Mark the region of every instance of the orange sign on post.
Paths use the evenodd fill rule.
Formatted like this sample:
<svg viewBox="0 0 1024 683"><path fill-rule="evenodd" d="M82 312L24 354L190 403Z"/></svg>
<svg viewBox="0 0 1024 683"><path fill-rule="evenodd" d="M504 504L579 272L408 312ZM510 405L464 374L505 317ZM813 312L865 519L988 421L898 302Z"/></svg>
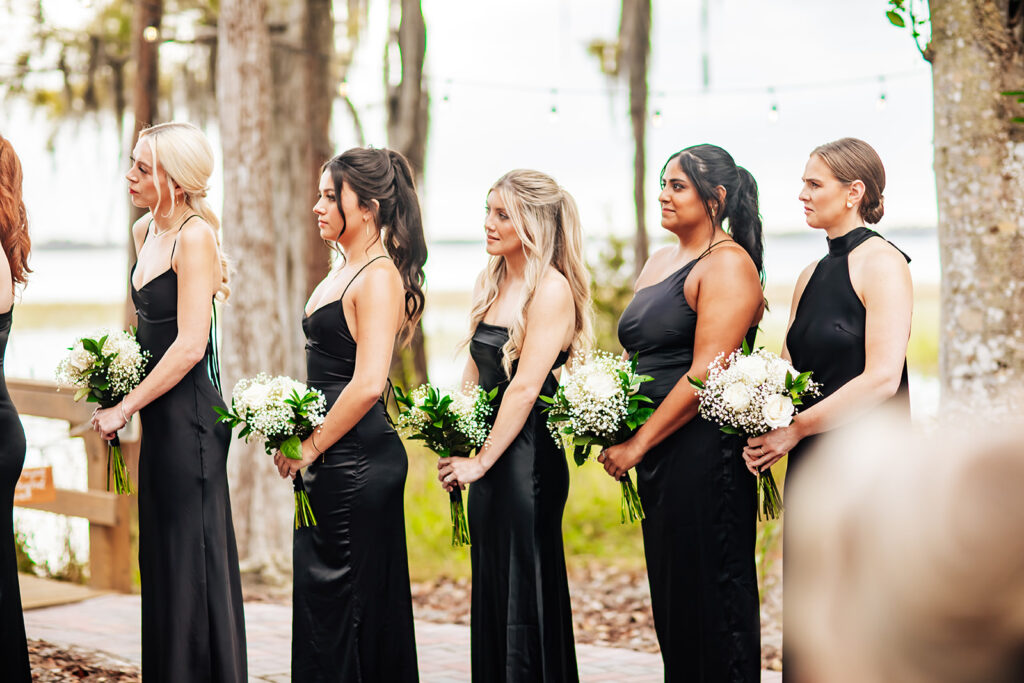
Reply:
<svg viewBox="0 0 1024 683"><path fill-rule="evenodd" d="M14 505L20 505L30 503L42 503L56 501L56 490L54 486L51 466L36 468L28 468L23 470L15 488Z"/></svg>

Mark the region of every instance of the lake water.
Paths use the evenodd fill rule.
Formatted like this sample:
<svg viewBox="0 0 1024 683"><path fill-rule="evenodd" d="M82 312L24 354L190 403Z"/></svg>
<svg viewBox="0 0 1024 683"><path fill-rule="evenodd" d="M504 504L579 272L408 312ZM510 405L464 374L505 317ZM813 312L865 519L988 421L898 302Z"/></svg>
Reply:
<svg viewBox="0 0 1024 683"><path fill-rule="evenodd" d="M5 366L8 377L52 378L54 369L74 337L92 332L99 324L77 314L73 320L52 319L41 321L33 314L30 324L19 324L19 311L56 304L70 305L71 310L105 303L107 309L125 299L127 256L123 247L79 249L38 248L32 254L33 275L17 306ZM455 342L465 334L468 310L464 305L476 274L487 263L482 242L434 242L426 268L429 296L424 322L430 353L429 362L432 381L452 384L460 378L464 356L452 352ZM765 325L783 329L788 316L792 283L803 267L825 253L826 247L823 234L810 230L800 233L766 236L766 266L769 288L775 299ZM80 440L68 438L65 423L28 416L23 418L29 443L26 467L53 465L55 484L59 487L81 489L86 487L85 453ZM38 511L15 508L15 525L29 537L32 556L56 569L66 562L65 537L80 561L88 557L88 522ZM934 230L914 230L886 235L914 258L910 266L917 290L933 296L940 278L937 238ZM937 378L913 373L911 401L916 418L928 418L937 412L939 387ZM594 259L604 240L595 239L589 242Z"/></svg>

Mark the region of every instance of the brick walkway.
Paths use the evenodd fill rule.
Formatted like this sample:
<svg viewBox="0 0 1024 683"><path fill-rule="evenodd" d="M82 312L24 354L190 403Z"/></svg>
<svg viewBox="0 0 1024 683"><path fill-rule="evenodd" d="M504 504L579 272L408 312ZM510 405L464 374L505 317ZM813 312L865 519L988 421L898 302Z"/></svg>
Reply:
<svg viewBox="0 0 1024 683"><path fill-rule="evenodd" d="M139 665L141 661L139 595L110 594L67 605L25 611L26 629L30 638L43 639L57 644L74 645L105 652L117 659ZM247 603L245 607L250 681L283 683L289 680L291 609L286 605L267 603ZM469 627L416 621L416 634L422 683L464 683L469 681ZM662 663L659 655L588 645L576 645L581 680L591 683L605 682L658 683L662 680ZM781 675L774 672L762 672L762 683L780 683Z"/></svg>

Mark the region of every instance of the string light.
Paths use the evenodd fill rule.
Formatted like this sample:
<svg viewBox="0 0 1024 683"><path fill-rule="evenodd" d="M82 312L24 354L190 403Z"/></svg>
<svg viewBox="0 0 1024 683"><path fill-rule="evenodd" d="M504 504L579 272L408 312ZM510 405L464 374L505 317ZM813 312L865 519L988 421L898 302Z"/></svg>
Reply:
<svg viewBox="0 0 1024 683"><path fill-rule="evenodd" d="M660 109L656 109L653 113L651 121L653 126L657 128L663 124L663 118L662 113Z"/></svg>
<svg viewBox="0 0 1024 683"><path fill-rule="evenodd" d="M557 100L558 92L557 88L552 88L551 91L552 102L549 113L549 120L552 124L557 123L559 115L557 104Z"/></svg>
<svg viewBox="0 0 1024 683"><path fill-rule="evenodd" d="M143 37L145 41L151 43L156 42L159 38L159 29L155 26L151 25L146 27L143 31Z"/></svg>
<svg viewBox="0 0 1024 683"><path fill-rule="evenodd" d="M343 79L344 80L339 81L338 88L337 87L338 96L343 99L348 97L349 93L349 87L347 81Z"/></svg>
<svg viewBox="0 0 1024 683"><path fill-rule="evenodd" d="M779 118L778 102L775 96L775 91L774 87L770 87L767 91L771 99L771 102L768 117L769 122L773 124L777 123Z"/></svg>
<svg viewBox="0 0 1024 683"><path fill-rule="evenodd" d="M881 74L878 78L880 91L879 96L876 102L876 110L881 111L885 109L887 104L887 98L885 84L885 76Z"/></svg>

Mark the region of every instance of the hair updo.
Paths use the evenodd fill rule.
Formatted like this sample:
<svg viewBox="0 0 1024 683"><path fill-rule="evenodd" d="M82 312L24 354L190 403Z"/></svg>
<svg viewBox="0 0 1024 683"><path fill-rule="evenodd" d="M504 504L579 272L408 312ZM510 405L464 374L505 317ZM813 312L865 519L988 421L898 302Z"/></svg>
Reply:
<svg viewBox="0 0 1024 683"><path fill-rule="evenodd" d="M865 191L859 209L860 215L866 223L877 224L884 215L884 206L885 170L879 155L869 144L860 139L848 137L821 145L813 150L811 156L817 155L827 165L838 180L846 185L858 179L864 183Z"/></svg>

